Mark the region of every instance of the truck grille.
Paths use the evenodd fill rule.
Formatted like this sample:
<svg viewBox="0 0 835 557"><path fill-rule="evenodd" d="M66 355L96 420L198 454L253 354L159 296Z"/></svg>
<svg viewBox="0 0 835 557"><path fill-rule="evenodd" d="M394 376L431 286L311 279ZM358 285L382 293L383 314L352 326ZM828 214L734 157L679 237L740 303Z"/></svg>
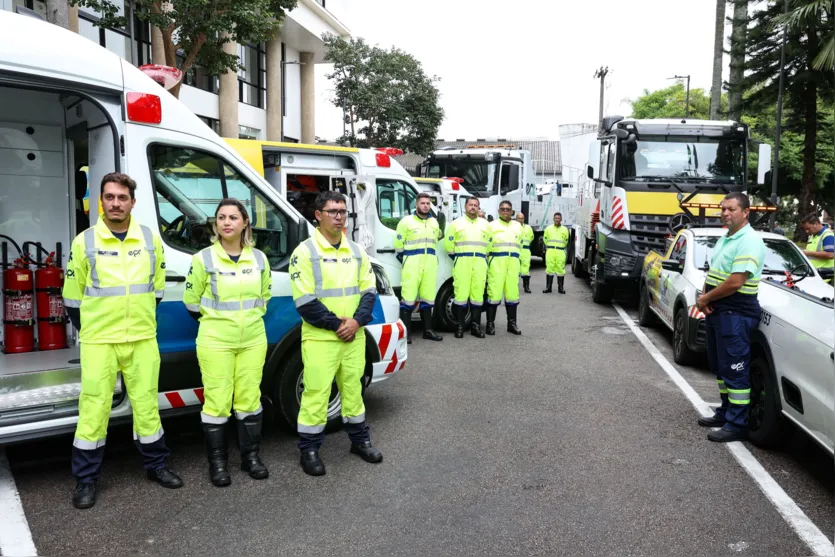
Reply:
<svg viewBox="0 0 835 557"><path fill-rule="evenodd" d="M671 216L667 215L646 215L630 214L630 223L632 243L634 250L641 255L645 255L652 250L657 250L663 253L665 249L665 238L673 233L669 226ZM705 218L704 222L712 226L721 226L721 220L718 218Z"/></svg>

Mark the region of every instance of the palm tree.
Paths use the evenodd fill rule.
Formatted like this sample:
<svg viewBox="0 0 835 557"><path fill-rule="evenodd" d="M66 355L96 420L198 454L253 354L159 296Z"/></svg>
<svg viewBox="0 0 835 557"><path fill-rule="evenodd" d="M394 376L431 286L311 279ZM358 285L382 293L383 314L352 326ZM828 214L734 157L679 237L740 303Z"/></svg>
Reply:
<svg viewBox="0 0 835 557"><path fill-rule="evenodd" d="M726 0L717 0L716 7L713 70L710 106L710 119L717 120L719 116L722 87L722 78L724 46L724 36Z"/></svg>
<svg viewBox="0 0 835 557"><path fill-rule="evenodd" d="M835 69L835 25L833 21L835 17L835 0L783 0L789 3L789 12L785 15L775 19L775 25L787 24L789 27L802 30L809 26L809 22L822 23L831 30L823 38L820 52L813 62L813 67L818 70Z"/></svg>

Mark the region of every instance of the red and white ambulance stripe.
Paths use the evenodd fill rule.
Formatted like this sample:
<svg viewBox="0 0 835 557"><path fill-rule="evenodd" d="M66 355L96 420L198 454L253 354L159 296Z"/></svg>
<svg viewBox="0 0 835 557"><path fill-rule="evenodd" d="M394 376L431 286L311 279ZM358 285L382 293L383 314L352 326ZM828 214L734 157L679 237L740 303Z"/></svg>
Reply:
<svg viewBox="0 0 835 557"><path fill-rule="evenodd" d="M196 389L188 389L176 391L170 391L158 394L158 402L160 410L172 409L198 405L202 405L204 401L203 387Z"/></svg>
<svg viewBox="0 0 835 557"><path fill-rule="evenodd" d="M385 371L385 375L391 373L398 371L404 367L406 361L398 361L397 354L397 348L399 341L405 337L405 328L399 320L396 324L385 324L381 326L382 332L378 344L382 361L391 360Z"/></svg>
<svg viewBox="0 0 835 557"><path fill-rule="evenodd" d="M612 227L616 229L625 229L624 219L623 204L620 197L614 197L612 208Z"/></svg>
<svg viewBox="0 0 835 557"><path fill-rule="evenodd" d="M699 310L697 306L694 305L689 308L689 316L690 318L699 319L703 319L706 317L704 313Z"/></svg>

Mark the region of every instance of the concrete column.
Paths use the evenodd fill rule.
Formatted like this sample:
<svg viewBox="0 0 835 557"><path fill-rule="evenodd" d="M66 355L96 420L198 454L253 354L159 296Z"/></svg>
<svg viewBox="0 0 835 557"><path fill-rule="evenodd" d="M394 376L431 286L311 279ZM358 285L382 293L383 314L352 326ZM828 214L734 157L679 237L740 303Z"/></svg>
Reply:
<svg viewBox="0 0 835 557"><path fill-rule="evenodd" d="M74 6L69 6L68 11L68 29L73 32L78 33L78 26L79 28L78 19L78 5Z"/></svg>
<svg viewBox="0 0 835 557"><path fill-rule="evenodd" d="M219 106L220 134L222 137L238 139L239 134L238 106L239 96L239 89L237 72L229 70L220 75L219 80ZM223 44L223 51L228 54L237 55L237 43L233 42L228 42Z"/></svg>
<svg viewBox="0 0 835 557"><path fill-rule="evenodd" d="M164 41L162 33L160 29L154 26L151 26L151 39L152 63L156 65L166 65L166 61L164 47Z"/></svg>
<svg viewBox="0 0 835 557"><path fill-rule="evenodd" d="M300 52L301 72L301 142L311 144L315 143L315 76L314 53Z"/></svg>
<svg viewBox="0 0 835 557"><path fill-rule="evenodd" d="M282 71L281 40L278 29L274 37L266 43L266 128L266 141L282 141L283 136L282 90L281 75Z"/></svg>
<svg viewBox="0 0 835 557"><path fill-rule="evenodd" d="M46 13L48 22L69 29L68 16L69 4L68 0L46 0Z"/></svg>

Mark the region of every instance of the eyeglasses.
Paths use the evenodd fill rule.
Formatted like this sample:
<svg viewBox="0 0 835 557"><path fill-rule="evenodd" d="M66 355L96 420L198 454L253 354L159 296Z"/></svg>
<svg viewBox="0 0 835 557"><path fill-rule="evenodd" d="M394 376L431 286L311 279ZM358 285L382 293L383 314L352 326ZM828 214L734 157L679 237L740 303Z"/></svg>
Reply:
<svg viewBox="0 0 835 557"><path fill-rule="evenodd" d="M322 210L323 213L325 213L332 218L335 218L339 217L343 218L347 216L347 210L335 210L331 209L333 210Z"/></svg>
<svg viewBox="0 0 835 557"><path fill-rule="evenodd" d="M507 207L503 208L499 208L499 211L502 212L508 212L512 211L512 208L508 208Z"/></svg>

